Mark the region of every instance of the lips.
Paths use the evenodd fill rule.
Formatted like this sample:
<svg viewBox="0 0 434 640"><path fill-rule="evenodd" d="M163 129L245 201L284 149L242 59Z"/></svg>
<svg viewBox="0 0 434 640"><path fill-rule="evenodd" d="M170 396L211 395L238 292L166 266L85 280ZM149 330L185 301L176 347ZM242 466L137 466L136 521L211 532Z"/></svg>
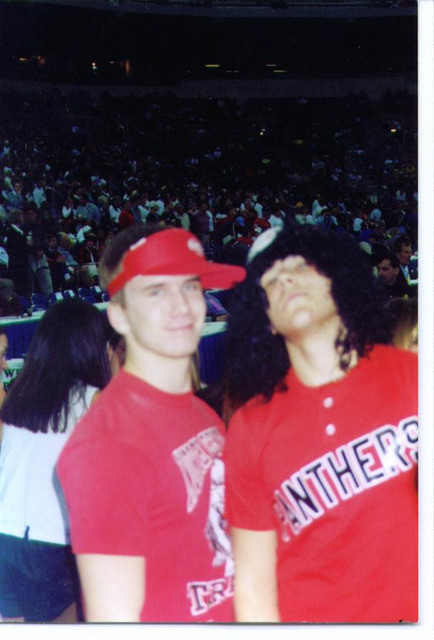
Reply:
<svg viewBox="0 0 434 640"><path fill-rule="evenodd" d="M192 323L188 323L190 324L186 324L179 326L174 326L168 327L168 330L172 332L183 332L190 331L194 329L194 324Z"/></svg>
<svg viewBox="0 0 434 640"><path fill-rule="evenodd" d="M168 330L173 331L187 331L192 329L193 327L193 325L187 325L189 326L176 327L172 327Z"/></svg>
<svg viewBox="0 0 434 640"><path fill-rule="evenodd" d="M301 297L302 297L306 294L304 292L296 291L294 293L293 291L290 295L286 296L285 300L286 302L290 302L295 299Z"/></svg>

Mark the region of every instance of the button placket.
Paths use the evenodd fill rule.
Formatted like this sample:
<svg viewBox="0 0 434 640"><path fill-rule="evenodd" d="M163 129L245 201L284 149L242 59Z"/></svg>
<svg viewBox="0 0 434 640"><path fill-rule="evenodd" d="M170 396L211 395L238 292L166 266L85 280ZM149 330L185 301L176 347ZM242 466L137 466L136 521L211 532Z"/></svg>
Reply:
<svg viewBox="0 0 434 640"><path fill-rule="evenodd" d="M328 423L325 427L325 431L326 435L331 436L333 436L336 432L336 426L332 423ZM327 397L323 399L323 407L326 409L331 409L334 405L334 399L330 396Z"/></svg>

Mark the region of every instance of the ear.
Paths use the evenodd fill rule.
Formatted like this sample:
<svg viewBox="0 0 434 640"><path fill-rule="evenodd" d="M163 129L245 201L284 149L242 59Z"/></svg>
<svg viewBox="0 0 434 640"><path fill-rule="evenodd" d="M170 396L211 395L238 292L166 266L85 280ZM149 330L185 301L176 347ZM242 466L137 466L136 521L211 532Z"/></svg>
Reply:
<svg viewBox="0 0 434 640"><path fill-rule="evenodd" d="M276 335L277 333L277 331L274 326L270 324L269 329L270 327L270 331L272 335Z"/></svg>
<svg viewBox="0 0 434 640"><path fill-rule="evenodd" d="M119 334L124 335L129 332L129 325L126 316L124 308L120 304L110 301L107 308L107 316L111 326L116 330Z"/></svg>

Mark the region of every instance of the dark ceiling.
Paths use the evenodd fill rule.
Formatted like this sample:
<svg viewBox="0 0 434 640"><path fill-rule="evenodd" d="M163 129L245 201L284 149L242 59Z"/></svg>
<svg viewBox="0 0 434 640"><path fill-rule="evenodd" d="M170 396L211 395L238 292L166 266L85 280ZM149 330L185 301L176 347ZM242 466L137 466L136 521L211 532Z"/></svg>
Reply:
<svg viewBox="0 0 434 640"><path fill-rule="evenodd" d="M28 77L50 81L135 82L147 84L175 83L188 78L206 78L327 77L404 74L415 77L417 72L417 16L415 12L405 15L388 14L384 17L320 17L275 19L203 17L184 15L141 14L29 2L25 3L1 3L0 8L0 72L3 77Z"/></svg>

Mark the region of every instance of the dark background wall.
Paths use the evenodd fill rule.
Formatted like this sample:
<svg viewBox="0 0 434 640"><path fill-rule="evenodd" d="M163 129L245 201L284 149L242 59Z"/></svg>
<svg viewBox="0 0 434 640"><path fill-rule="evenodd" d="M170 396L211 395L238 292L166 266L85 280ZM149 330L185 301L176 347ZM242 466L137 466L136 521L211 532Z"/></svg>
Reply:
<svg viewBox="0 0 434 640"><path fill-rule="evenodd" d="M176 86L191 80L221 80L238 82L244 80L277 81L300 78L315 80L374 77L404 78L411 84L417 80L417 12L399 15L395 11L380 17L320 17L254 18L200 17L188 15L149 15L26 2L27 3L0 3L0 77L4 79L24 79L60 83L110 84L115 83L130 86ZM205 68L208 63L220 64L218 68Z"/></svg>

